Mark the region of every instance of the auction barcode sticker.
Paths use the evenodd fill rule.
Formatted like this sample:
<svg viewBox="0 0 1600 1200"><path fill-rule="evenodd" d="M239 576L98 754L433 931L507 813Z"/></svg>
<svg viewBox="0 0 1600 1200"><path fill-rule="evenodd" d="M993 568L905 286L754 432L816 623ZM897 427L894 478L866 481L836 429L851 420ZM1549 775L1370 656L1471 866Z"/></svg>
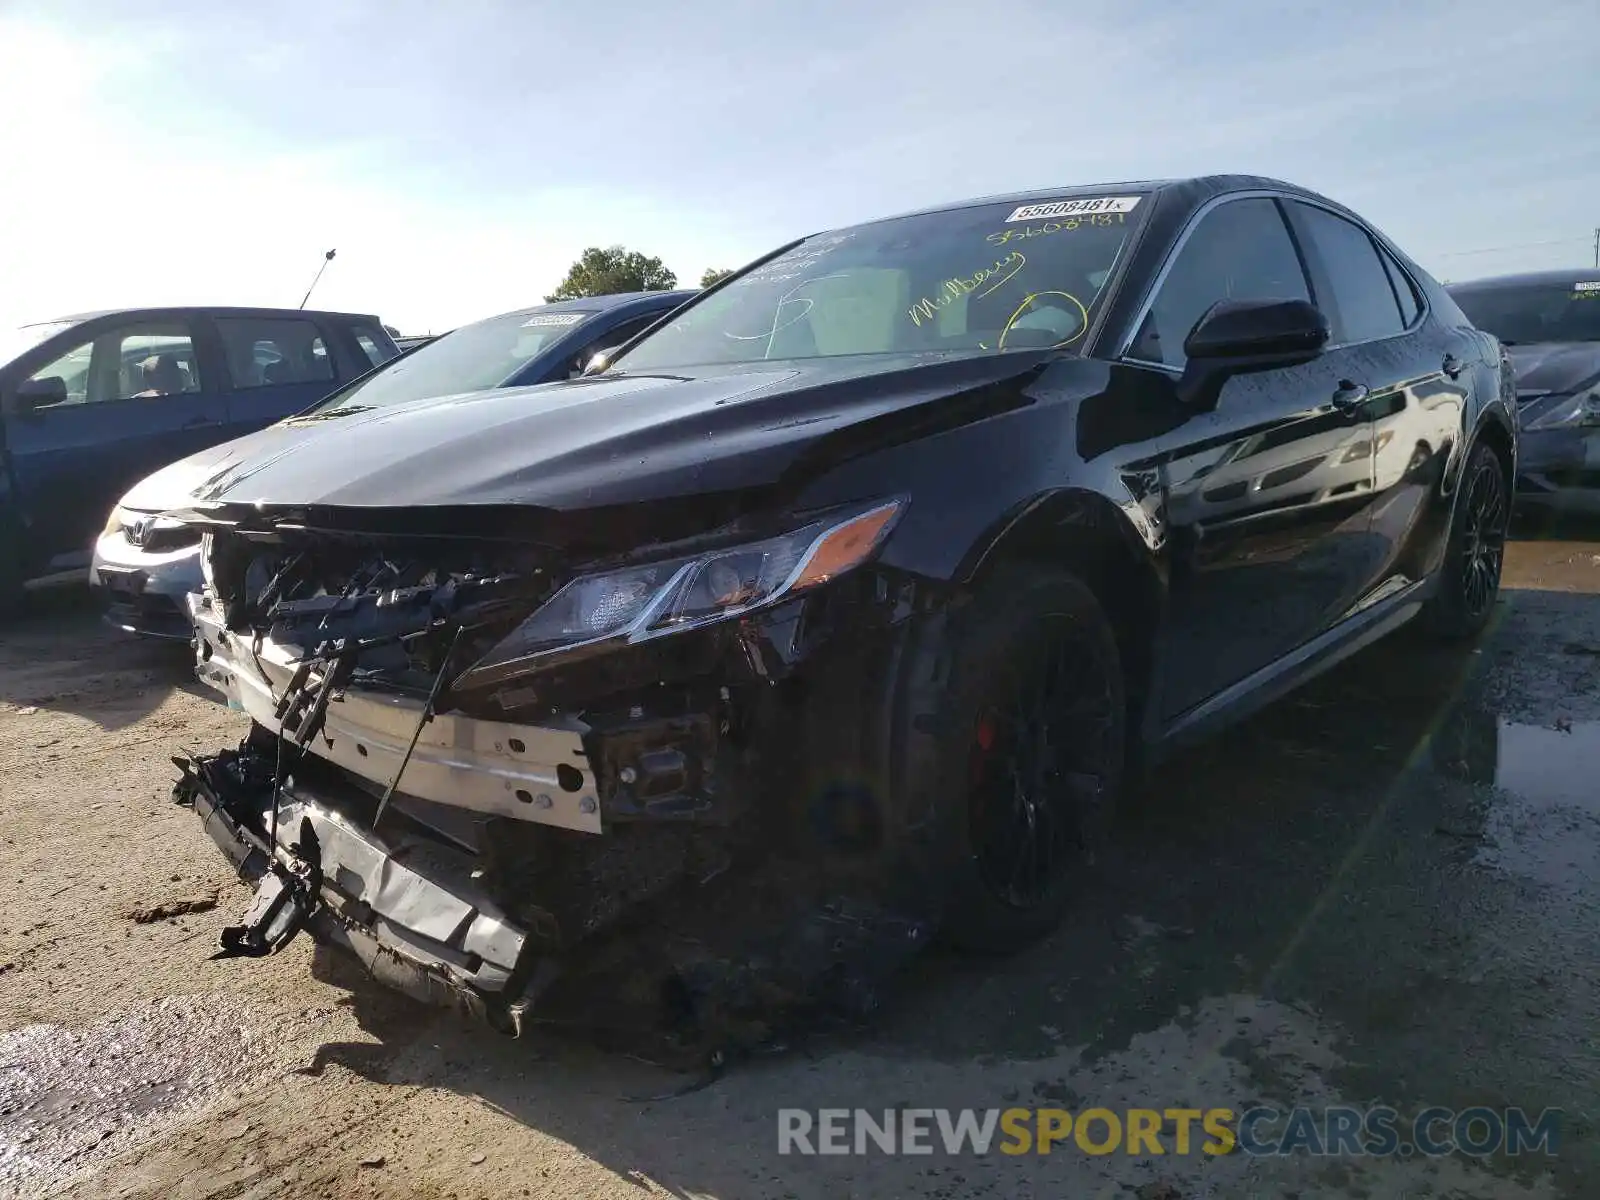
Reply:
<svg viewBox="0 0 1600 1200"><path fill-rule="evenodd" d="M1578 282L1573 285L1574 292L1587 292L1600 291L1600 281L1595 281L1591 282Z"/></svg>
<svg viewBox="0 0 1600 1200"><path fill-rule="evenodd" d="M1129 213L1139 204L1139 196L1116 197L1074 198L1039 204L1024 205L1017 208L1006 219L1006 223L1105 213Z"/></svg>
<svg viewBox="0 0 1600 1200"><path fill-rule="evenodd" d="M571 326L582 322L588 314L582 313L572 313L568 314L535 314L523 322L523 327Z"/></svg>

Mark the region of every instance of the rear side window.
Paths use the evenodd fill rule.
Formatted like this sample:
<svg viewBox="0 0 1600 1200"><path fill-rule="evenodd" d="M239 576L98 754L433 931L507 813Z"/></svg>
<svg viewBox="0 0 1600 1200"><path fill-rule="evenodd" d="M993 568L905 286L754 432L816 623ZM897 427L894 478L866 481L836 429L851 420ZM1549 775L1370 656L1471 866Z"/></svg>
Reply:
<svg viewBox="0 0 1600 1200"><path fill-rule="evenodd" d="M1129 357L1181 369L1186 361L1183 344L1201 316L1220 300L1310 300L1310 294L1297 251L1275 202L1265 198L1249 198L1225 202L1202 217L1181 247L1129 351Z"/></svg>
<svg viewBox="0 0 1600 1200"><path fill-rule="evenodd" d="M1420 304L1414 284L1394 259L1379 246L1379 253L1394 289L1400 308L1403 325L1408 328L1415 322L1420 314Z"/></svg>
<svg viewBox="0 0 1600 1200"><path fill-rule="evenodd" d="M218 318L216 322L236 389L331 381L335 378L334 368L319 328L312 321L289 318Z"/></svg>
<svg viewBox="0 0 1600 1200"><path fill-rule="evenodd" d="M1335 343L1357 343L1395 336L1410 322L1403 321L1395 290L1375 245L1364 229L1323 209L1294 202L1299 225L1304 230L1327 275L1336 313L1329 312Z"/></svg>
<svg viewBox="0 0 1600 1200"><path fill-rule="evenodd" d="M389 337L364 322L351 326L351 332L370 366L377 366L398 354L398 348Z"/></svg>

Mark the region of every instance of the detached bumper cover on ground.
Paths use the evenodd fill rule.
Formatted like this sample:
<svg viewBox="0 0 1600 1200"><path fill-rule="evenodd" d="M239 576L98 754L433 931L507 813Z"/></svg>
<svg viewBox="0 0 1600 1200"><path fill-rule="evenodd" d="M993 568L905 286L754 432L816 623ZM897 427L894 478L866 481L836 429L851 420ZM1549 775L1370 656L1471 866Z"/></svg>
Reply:
<svg viewBox="0 0 1600 1200"><path fill-rule="evenodd" d="M355 954L375 977L427 1004L459 1005L497 1024L520 1017L522 993L510 990L528 946L528 933L511 922L474 882L468 858L400 831L390 838L360 828L336 805L290 783L280 792L276 844L278 861L290 861L315 844L319 885L303 914L314 937ZM270 870L267 840L259 830L270 823L271 789L270 763L246 753L228 753L180 761L183 775L174 791L179 800L192 804L208 833L249 885L259 885Z"/></svg>

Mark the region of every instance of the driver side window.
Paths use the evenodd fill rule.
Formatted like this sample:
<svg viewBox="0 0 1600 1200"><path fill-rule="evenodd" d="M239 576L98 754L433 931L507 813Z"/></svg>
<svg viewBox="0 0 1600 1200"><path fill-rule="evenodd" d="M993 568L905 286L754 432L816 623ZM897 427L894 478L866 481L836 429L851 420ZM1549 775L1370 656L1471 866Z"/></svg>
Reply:
<svg viewBox="0 0 1600 1200"><path fill-rule="evenodd" d="M80 343L29 377L29 383L61 378L65 391L64 399L43 407L61 407L135 398L152 398L200 391L200 376L192 337L186 322L146 322L100 332L94 339Z"/></svg>
<svg viewBox="0 0 1600 1200"><path fill-rule="evenodd" d="M1264 196L1225 202L1202 217L1183 244L1129 350L1128 357L1181 370L1185 366L1184 342L1201 316L1219 300L1312 300L1301 259L1276 203Z"/></svg>
<svg viewBox="0 0 1600 1200"><path fill-rule="evenodd" d="M62 379L65 390L65 398L48 407L81 404L87 401L93 345L91 340L74 347L29 377L27 383L37 383L54 378Z"/></svg>

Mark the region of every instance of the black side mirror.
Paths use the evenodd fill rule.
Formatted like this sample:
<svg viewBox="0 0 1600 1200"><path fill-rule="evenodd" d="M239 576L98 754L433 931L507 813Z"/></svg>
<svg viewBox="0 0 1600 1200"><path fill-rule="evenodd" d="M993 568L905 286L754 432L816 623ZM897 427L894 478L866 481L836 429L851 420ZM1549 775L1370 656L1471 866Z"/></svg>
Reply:
<svg viewBox="0 0 1600 1200"><path fill-rule="evenodd" d="M1222 383L1233 375L1295 365L1313 360L1322 352L1332 334L1327 318L1316 306L1305 300L1220 301L1207 310L1189 333L1184 344L1187 363L1178 391L1186 400L1206 408L1214 407Z"/></svg>
<svg viewBox="0 0 1600 1200"><path fill-rule="evenodd" d="M64 403L68 396L65 380L57 375L22 381L7 398L6 408L7 412L24 413Z"/></svg>
<svg viewBox="0 0 1600 1200"><path fill-rule="evenodd" d="M1293 362L1308 361L1322 351L1331 334L1325 314L1307 300L1238 301L1220 300L1203 314L1185 341L1185 354L1188 359L1262 359Z"/></svg>

